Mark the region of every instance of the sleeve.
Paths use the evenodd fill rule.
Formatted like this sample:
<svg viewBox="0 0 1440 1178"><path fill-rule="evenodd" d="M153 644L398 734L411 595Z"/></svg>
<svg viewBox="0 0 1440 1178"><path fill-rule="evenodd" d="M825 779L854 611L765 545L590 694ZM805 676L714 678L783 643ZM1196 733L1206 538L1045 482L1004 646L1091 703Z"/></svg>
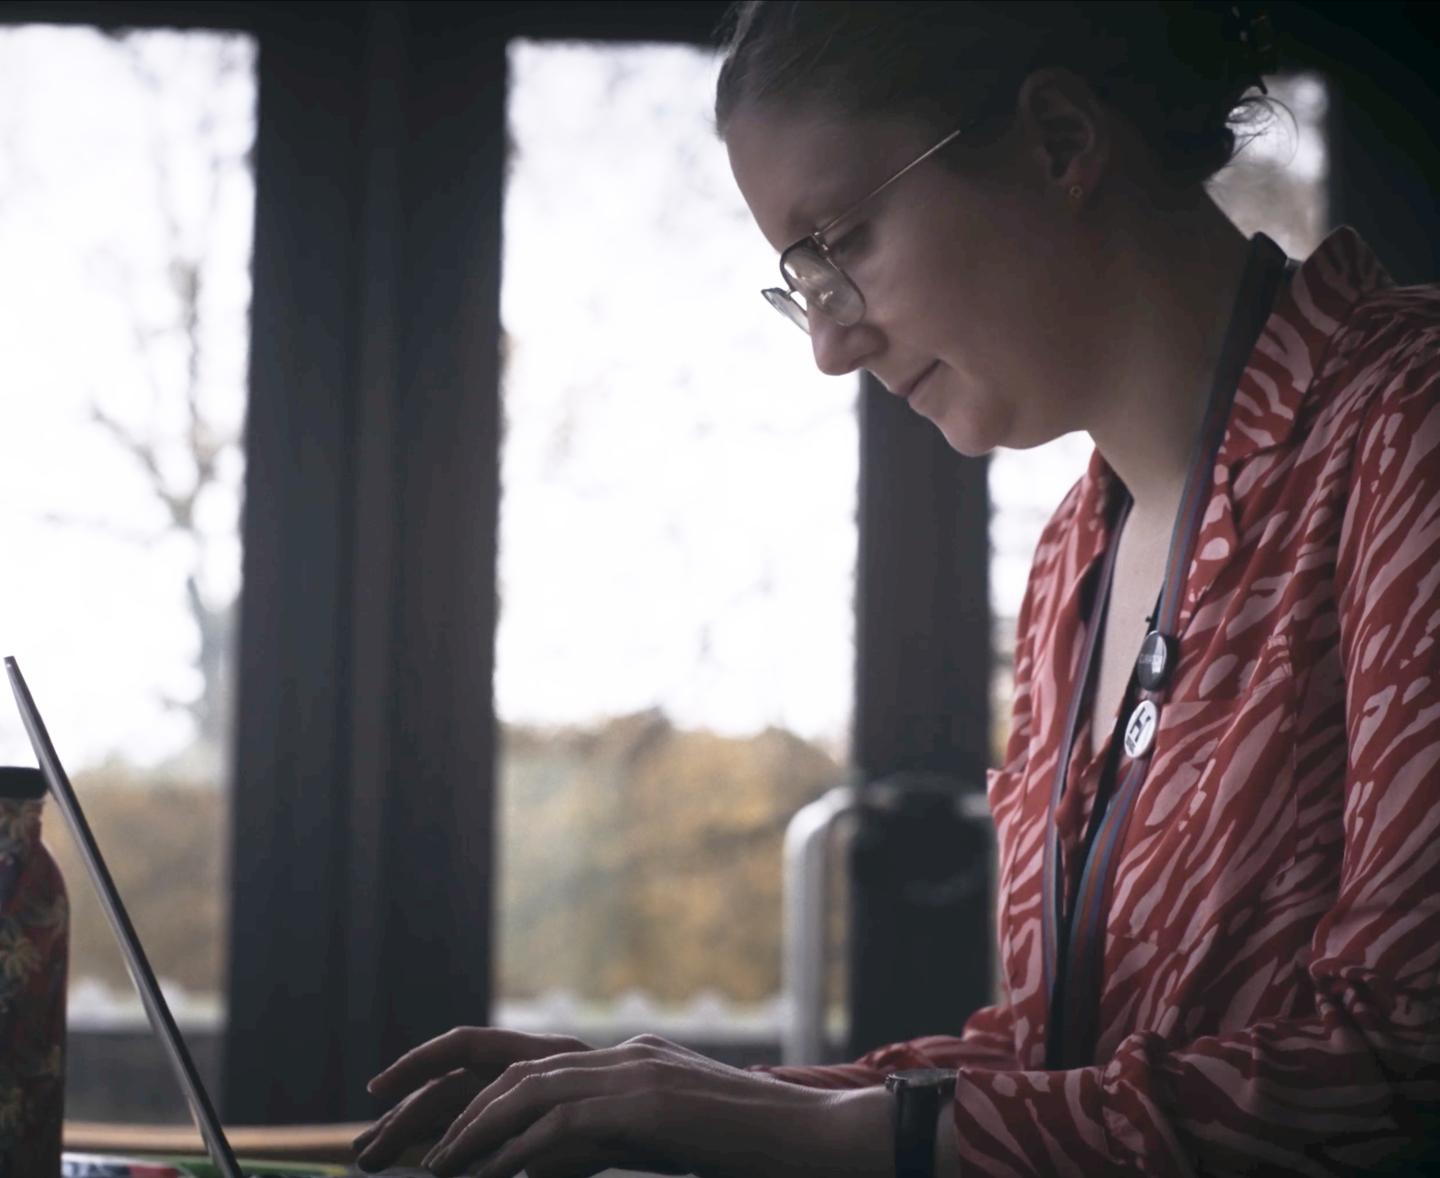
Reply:
<svg viewBox="0 0 1440 1178"><path fill-rule="evenodd" d="M1215 1174L1440 1174L1440 717L1440 367L1431 345L1428 362L1391 379L1359 433L1337 556L1339 647L1346 680L1347 759L1342 813L1343 843L1337 895L1315 927L1303 990L1314 1013L1256 1023L1241 1030L1176 1045L1147 1030L1128 1037L1105 1065L1066 1071L994 1070L962 1064L953 1107L963 1172L968 1175Z"/></svg>
<svg viewBox="0 0 1440 1178"><path fill-rule="evenodd" d="M998 1073L1016 1068L1014 1020L1007 1000L981 1008L970 1015L958 1036L933 1035L877 1048L853 1062L833 1065L753 1065L747 1070L763 1072L802 1086L833 1089L879 1086L890 1071L914 1067L977 1068ZM1029 683L1032 651L1031 622L1035 606L1036 586L1046 583L1056 547L1052 538L1058 527L1053 519L1042 534L1017 621L1012 710L1005 761L1007 765L1015 763L1028 747L1031 728ZM1058 519L1068 507L1073 509L1074 489L1056 514Z"/></svg>

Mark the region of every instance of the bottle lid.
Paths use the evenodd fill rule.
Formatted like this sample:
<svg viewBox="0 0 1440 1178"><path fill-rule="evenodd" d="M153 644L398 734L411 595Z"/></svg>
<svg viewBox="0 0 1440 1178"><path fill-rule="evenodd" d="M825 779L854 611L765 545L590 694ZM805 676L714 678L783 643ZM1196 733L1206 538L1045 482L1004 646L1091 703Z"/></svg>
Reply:
<svg viewBox="0 0 1440 1178"><path fill-rule="evenodd" d="M46 784L42 772L35 768L13 767L0 767L0 800L34 800L44 798L46 791Z"/></svg>

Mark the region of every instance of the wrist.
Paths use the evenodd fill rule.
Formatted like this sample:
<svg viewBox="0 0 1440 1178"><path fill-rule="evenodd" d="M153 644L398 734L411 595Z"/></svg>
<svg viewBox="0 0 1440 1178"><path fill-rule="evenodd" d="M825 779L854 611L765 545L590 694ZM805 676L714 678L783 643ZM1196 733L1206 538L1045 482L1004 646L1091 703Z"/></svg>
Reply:
<svg viewBox="0 0 1440 1178"><path fill-rule="evenodd" d="M833 1095L834 1132L828 1134L828 1141L840 1147L825 1149L829 1162L823 1172L829 1178L894 1178L893 1134L894 1130L893 1097L882 1086L836 1091Z"/></svg>
<svg viewBox="0 0 1440 1178"><path fill-rule="evenodd" d="M952 1173L951 1158L958 1160L958 1151L953 1148L953 1096L958 1076L954 1069L935 1067L899 1069L886 1077L885 1087L893 1096L894 1178L935 1178Z"/></svg>

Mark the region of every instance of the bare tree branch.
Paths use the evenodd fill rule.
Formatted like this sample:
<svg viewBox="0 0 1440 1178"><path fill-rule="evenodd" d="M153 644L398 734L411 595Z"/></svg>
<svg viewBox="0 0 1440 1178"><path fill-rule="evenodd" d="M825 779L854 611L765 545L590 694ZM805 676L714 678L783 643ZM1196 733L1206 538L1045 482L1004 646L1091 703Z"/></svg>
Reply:
<svg viewBox="0 0 1440 1178"><path fill-rule="evenodd" d="M156 532L122 527L110 520L58 512L44 512L40 517L43 521L54 526L95 532L141 547L150 548L162 541L169 533L169 528Z"/></svg>
<svg viewBox="0 0 1440 1178"><path fill-rule="evenodd" d="M131 538L148 546L177 533L189 540L191 556L185 582L186 603L200 642L195 662L202 688L194 700L165 696L165 706L187 712L195 721L198 740L214 750L224 743L229 716L228 650L234 627L234 601L216 604L204 590L204 575L216 541L201 525L197 511L201 498L223 482L221 458L241 442L237 430L220 426L207 412L204 395L206 372L204 302L225 190L239 168L249 168L248 158L216 143L218 101L243 62L239 50L230 46L218 58L219 83L210 87L208 98L195 104L186 137L202 145L206 187L197 213L181 209L172 161L174 150L161 111L168 98L169 81L155 67L142 38L118 36L133 77L146 93L151 111L149 160L154 181L154 211L159 223L164 252L160 274L172 299L171 310L160 322L145 320L137 273L118 255L102 259L121 302L128 310L128 324L153 403L152 422L179 409L180 419L170 428L130 425L92 398L89 417L136 462L150 493L166 512L167 526L157 535L130 532ZM155 347L164 341L177 341L183 352L183 371L177 382ZM188 461L182 473L172 460L178 452ZM100 524L110 535L121 535L125 530Z"/></svg>
<svg viewBox="0 0 1440 1178"><path fill-rule="evenodd" d="M151 491L167 510L173 527L184 532L193 532L195 527L195 503L199 489L193 488L186 492L177 492L170 489L159 463L158 444L155 440L137 436L98 405L91 403L90 419L103 428L139 463L149 479Z"/></svg>

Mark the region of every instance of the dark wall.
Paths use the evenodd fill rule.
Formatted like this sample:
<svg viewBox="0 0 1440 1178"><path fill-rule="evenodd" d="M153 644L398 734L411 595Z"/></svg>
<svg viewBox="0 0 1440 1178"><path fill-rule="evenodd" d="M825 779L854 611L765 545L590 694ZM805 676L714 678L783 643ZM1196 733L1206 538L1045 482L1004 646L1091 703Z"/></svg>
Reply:
<svg viewBox="0 0 1440 1178"><path fill-rule="evenodd" d="M1356 228L1401 285L1440 280L1440 146L1434 129L1440 125L1440 6L1428 0L1422 3L1372 3L1276 4L1275 20L1283 63L1320 70L1330 80L1332 100L1328 130L1331 153L1331 220Z"/></svg>

